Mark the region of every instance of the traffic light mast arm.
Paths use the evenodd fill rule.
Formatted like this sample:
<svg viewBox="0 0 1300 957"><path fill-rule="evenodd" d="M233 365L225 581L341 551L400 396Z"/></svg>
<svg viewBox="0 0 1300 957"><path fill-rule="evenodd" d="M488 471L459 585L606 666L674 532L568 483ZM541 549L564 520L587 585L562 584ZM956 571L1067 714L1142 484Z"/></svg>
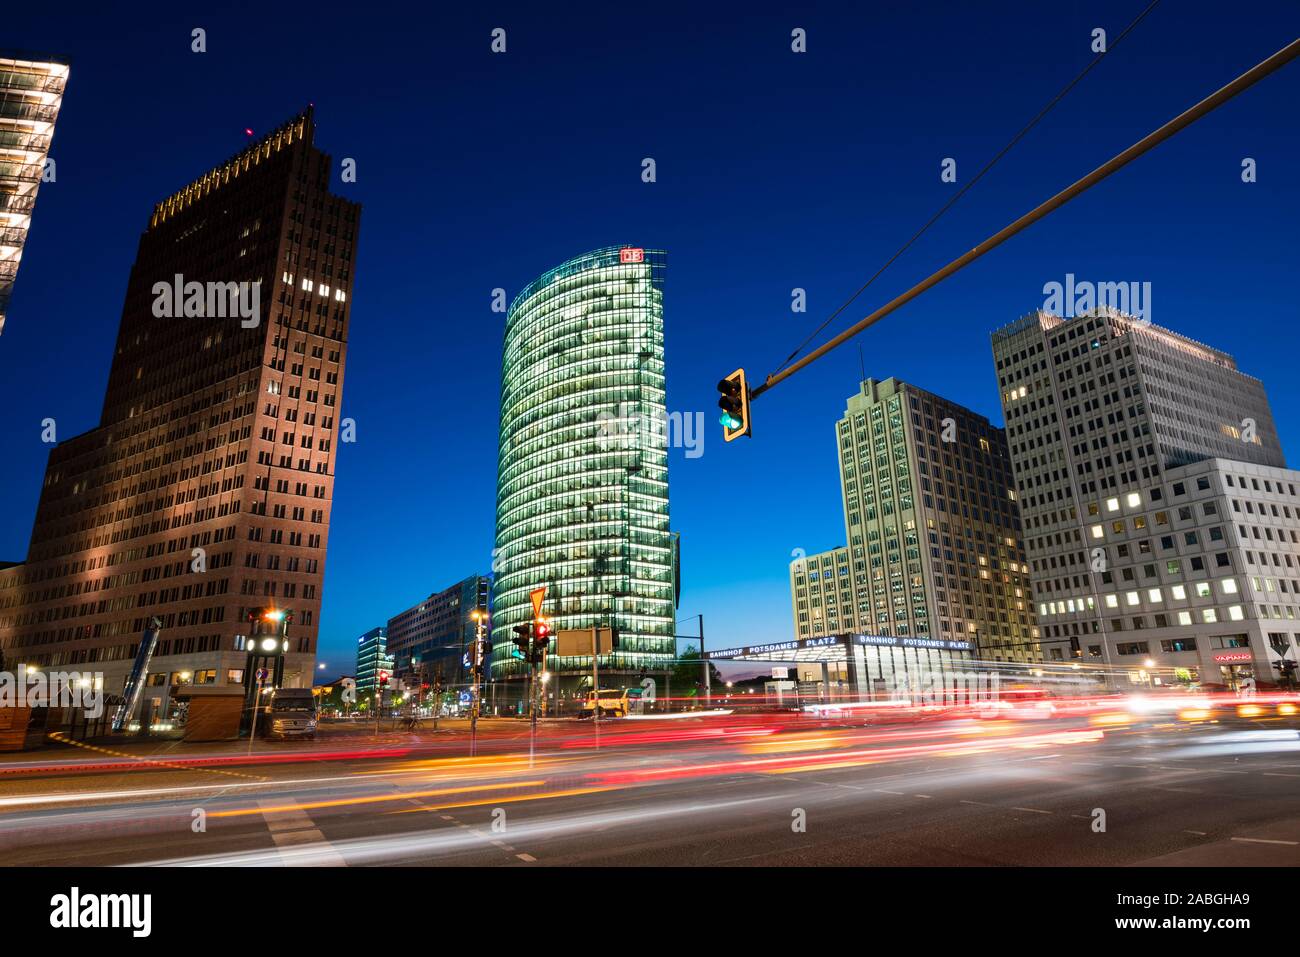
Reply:
<svg viewBox="0 0 1300 957"><path fill-rule="evenodd" d="M1300 55L1300 39L1296 39L1274 54L1214 93L1160 127L1107 162L1007 226L798 361L768 376L764 382L749 393L749 399L754 399L948 277L1118 170Z"/></svg>

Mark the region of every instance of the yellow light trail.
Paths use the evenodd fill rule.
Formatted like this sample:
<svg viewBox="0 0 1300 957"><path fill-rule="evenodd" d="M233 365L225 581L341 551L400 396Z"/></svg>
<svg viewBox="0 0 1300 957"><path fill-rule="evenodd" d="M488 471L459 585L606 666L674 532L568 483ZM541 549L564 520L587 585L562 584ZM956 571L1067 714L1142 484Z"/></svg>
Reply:
<svg viewBox="0 0 1300 957"><path fill-rule="evenodd" d="M464 773L488 773L507 774L522 770L536 770L538 766L551 766L562 761L575 760L571 758L537 757L530 763L528 755L498 755L494 756L446 758L440 759L414 759L401 762L394 767L382 769L361 769L354 772L353 776L360 777L399 774L445 772L447 777L457 777Z"/></svg>
<svg viewBox="0 0 1300 957"><path fill-rule="evenodd" d="M426 812L494 804L514 803L592 794L621 790L620 786L600 786L504 797L494 797L489 799L433 805L426 807L402 809L388 813L402 814Z"/></svg>
<svg viewBox="0 0 1300 957"><path fill-rule="evenodd" d="M381 803L472 792L544 785L544 780L524 781L412 792L311 802L303 802L270 807L249 808L210 812L207 816L211 818L220 818L290 812Z"/></svg>

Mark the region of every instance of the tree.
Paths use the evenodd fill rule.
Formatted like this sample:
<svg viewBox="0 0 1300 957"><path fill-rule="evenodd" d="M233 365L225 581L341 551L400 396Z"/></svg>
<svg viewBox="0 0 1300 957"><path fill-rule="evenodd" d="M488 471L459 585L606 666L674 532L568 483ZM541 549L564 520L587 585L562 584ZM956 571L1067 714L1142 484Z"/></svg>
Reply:
<svg viewBox="0 0 1300 957"><path fill-rule="evenodd" d="M695 646L689 645L679 657L671 672L671 681L673 686L679 689L695 689L702 694L703 672L701 655ZM708 665L711 684L716 689L724 684L721 674L715 665L710 661Z"/></svg>

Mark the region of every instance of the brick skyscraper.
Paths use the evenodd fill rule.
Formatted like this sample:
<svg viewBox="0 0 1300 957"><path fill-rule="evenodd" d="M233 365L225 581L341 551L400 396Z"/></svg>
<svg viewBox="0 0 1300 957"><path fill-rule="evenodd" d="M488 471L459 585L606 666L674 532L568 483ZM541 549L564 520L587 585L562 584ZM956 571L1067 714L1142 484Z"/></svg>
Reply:
<svg viewBox="0 0 1300 957"><path fill-rule="evenodd" d="M284 683L308 686L314 661L335 460L342 425L337 418L344 366L360 206L329 193L331 159L313 146L314 123L309 109L155 206L141 239L129 281L99 426L52 449L26 561L0 571L0 645L8 662L105 672L104 691L119 693L149 616L163 620L145 697L162 699L177 685L242 683L248 610L271 606L293 612Z"/></svg>

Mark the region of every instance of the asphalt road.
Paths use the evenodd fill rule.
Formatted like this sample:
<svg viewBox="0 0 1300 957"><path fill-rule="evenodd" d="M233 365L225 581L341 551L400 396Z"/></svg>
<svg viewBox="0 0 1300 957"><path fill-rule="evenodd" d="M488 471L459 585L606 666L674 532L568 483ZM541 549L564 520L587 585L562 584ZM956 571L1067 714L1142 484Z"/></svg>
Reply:
<svg viewBox="0 0 1300 957"><path fill-rule="evenodd" d="M598 749L589 724L549 723L530 758L527 729L520 721L486 722L473 759L463 729L374 737L357 728L324 734L313 744L201 747L70 749L25 755L0 763L0 852L8 865L456 865L532 867L574 865L1300 865L1300 723L1295 720L1142 723L1102 727L1076 718L1018 722L959 720L877 727L807 720L728 717L660 722L605 722Z"/></svg>

